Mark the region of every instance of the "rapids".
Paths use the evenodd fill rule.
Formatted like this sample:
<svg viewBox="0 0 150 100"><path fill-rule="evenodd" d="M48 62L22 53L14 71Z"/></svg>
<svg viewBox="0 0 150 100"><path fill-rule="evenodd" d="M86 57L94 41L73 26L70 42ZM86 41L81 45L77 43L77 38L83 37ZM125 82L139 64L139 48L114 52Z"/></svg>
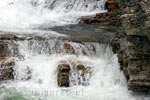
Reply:
<svg viewBox="0 0 150 100"><path fill-rule="evenodd" d="M47 28L55 26L60 26L68 24L74 24L78 23L79 19L77 19L81 16L86 15L90 15L94 14L98 12L104 12L104 6L105 0L4 0L6 1L0 0L0 30L7 30L7 28L19 30L20 29L30 29Z"/></svg>
<svg viewBox="0 0 150 100"><path fill-rule="evenodd" d="M14 69L14 74L15 78L12 82L11 80L1 84L0 87L0 100L150 100L150 98L148 95L144 95L140 93L133 93L127 89L127 83L122 71L120 69L120 64L119 66L117 55L113 54L111 46L97 43L98 42L88 42L80 43L78 42L64 41L56 39L52 39L50 40L38 41L34 40L18 41L19 49L22 59L16 59ZM93 15L102 12L107 12L104 8L104 4L106 0L0 0L0 29L1 33L8 32L14 32L21 36L25 35L24 33L32 35L32 33L47 37L47 34L53 37L64 36L68 35L63 35L59 32L50 30L43 30L53 27L58 26L62 26L72 24L78 24L80 16ZM92 63L91 67L93 72L94 73L89 81L89 85L85 86L77 85L73 85L71 82L71 87L67 88L58 87L57 82L57 69L58 63L63 60L80 61ZM64 42L69 43L73 48L75 50L75 54L66 54L63 46ZM86 55L83 54L83 50L85 51Z"/></svg>

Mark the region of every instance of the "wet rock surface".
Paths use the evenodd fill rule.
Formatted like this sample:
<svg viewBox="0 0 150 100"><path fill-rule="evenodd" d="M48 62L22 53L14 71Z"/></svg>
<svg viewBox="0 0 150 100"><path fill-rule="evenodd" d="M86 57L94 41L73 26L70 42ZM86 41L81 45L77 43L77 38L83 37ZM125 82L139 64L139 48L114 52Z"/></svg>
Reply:
<svg viewBox="0 0 150 100"><path fill-rule="evenodd" d="M69 87L70 86L69 81L69 77L70 69L71 69L69 64L65 61L64 61L60 62L60 64L58 66L58 70L57 75L58 73L57 78L58 86L63 87Z"/></svg>
<svg viewBox="0 0 150 100"><path fill-rule="evenodd" d="M1 65L0 68L0 81L9 80L14 79L13 72L14 72L13 67L15 64L15 63L12 59L12 61L7 60L9 61L4 60L6 61L1 61L0 64Z"/></svg>
<svg viewBox="0 0 150 100"><path fill-rule="evenodd" d="M68 35L70 36L68 37L57 37L60 39L73 41L78 42L97 42L106 44L110 44L115 37L117 33L121 34L125 34L121 31L125 31L124 30L122 27L118 27L109 25L104 26L106 25L85 25L79 24L77 25L70 25L66 26L58 27L51 28L52 30L57 31L63 34Z"/></svg>
<svg viewBox="0 0 150 100"><path fill-rule="evenodd" d="M62 62L61 60L57 68L57 78L58 86L63 87L68 87L77 85L81 85L85 86L89 85L89 81L92 75L92 70L90 69L93 69L89 66L93 65L88 62L78 61L67 61L63 60Z"/></svg>
<svg viewBox="0 0 150 100"><path fill-rule="evenodd" d="M91 55L95 55L96 51L96 48L95 48L93 43L99 43L110 44L117 34L124 34L122 27L110 26L105 26L87 25L68 25L70 26L61 27L57 27L53 28L54 32L56 30L60 32L61 33L68 35L66 36L62 36L54 37L50 36L47 34L45 38L45 36L37 35L27 35L27 34L22 36L15 34L17 35L8 34L8 36L4 35L1 35L2 39L3 37L2 43L3 41L2 46L6 41L13 46L14 45L18 43L16 42L28 41L29 48L27 49L34 49L33 52L35 51L39 54L41 54L43 49L42 48L42 47L46 48L47 53L45 54L61 53L74 55L78 56L78 53L82 54L85 56ZM92 75L90 66L92 65L87 66L88 62L76 61L77 62L70 61L68 62L64 62L59 65L58 66L58 79L57 77L58 85L61 87L65 86L66 87L76 85L81 85L85 86L89 85L89 80ZM29 71L29 77L21 79L22 80L27 80L31 78L31 71ZM9 51L7 48L7 44L2 51L6 54L7 50ZM13 54L12 55L12 56L17 57L18 55L17 51L17 52ZM80 46L75 48L80 48L76 50L75 50L74 46ZM14 64L11 68L13 69ZM10 57L8 55L8 58L12 58ZM16 46L16 51L17 49L17 47ZM13 72L14 71L10 72L13 73ZM51 52L54 51L56 52ZM6 56L7 56L7 55L3 55Z"/></svg>
<svg viewBox="0 0 150 100"><path fill-rule="evenodd" d="M121 24L120 15L121 11L119 11L119 7L117 1L113 0L109 0L107 1L106 1L105 5L105 9L109 10L107 11L109 12L99 13L95 14L97 15L89 16L82 16L79 23L84 24L90 24L103 25L107 25L120 26Z"/></svg>
<svg viewBox="0 0 150 100"><path fill-rule="evenodd" d="M16 44L14 40L13 42L14 36L15 35L0 35L0 81L9 80L14 78L13 73L13 67L15 64L15 58L18 57L19 54L17 42Z"/></svg>
<svg viewBox="0 0 150 100"><path fill-rule="evenodd" d="M85 16L81 17L80 23L83 24L90 24L103 25L107 25L120 26L121 24L120 18L118 13L120 12L108 12L106 13L97 13L96 15L92 16Z"/></svg>
<svg viewBox="0 0 150 100"><path fill-rule="evenodd" d="M95 55L96 51L95 44L92 43L97 43L97 39L95 42L95 39L89 39L84 37L78 38L80 37L80 33L73 35L74 31L73 33L69 33L71 34L67 36L60 36L56 37L48 36L31 35L27 35L19 36L16 34L1 34L0 37L1 37L0 44L0 66L1 64L0 72L1 76L0 77L0 81L14 79L14 72L13 67L15 66L15 62L17 58L19 60L23 58L24 57L19 55L19 42L27 41L29 46L29 49L28 47L29 51L31 46L33 50L34 48L33 52L35 51L39 54L41 54L43 49L41 48L43 47L47 49L46 51L50 54L56 53L60 53L78 56L80 54L86 56L91 55ZM67 86L78 85L83 85L85 86L89 84L88 81L89 77L87 80L85 77L85 75L90 74L90 68L87 68L86 65L89 62L73 61L63 63L58 66L59 71L58 78L58 85L62 87L62 86L69 87ZM104 27L99 30L98 31L102 32L106 30L108 32L113 35L116 34L116 31L113 31L117 28L112 27L112 30ZM32 70L31 72L29 68L24 68L27 69L27 77L24 78L24 77L19 80L29 80L32 76L31 77ZM70 84L70 77L74 76L73 75L79 76L75 78L71 78L72 84ZM110 42L111 40L107 39L109 40L105 40L105 42L106 44ZM84 36L91 37L89 35L83 32ZM75 50L75 48L73 47L80 48ZM109 36L107 33L106 36L103 37L105 37ZM80 31L76 31L74 32L78 32ZM97 32L98 35L99 32ZM71 69L72 67L73 69L73 70ZM51 44L53 43L54 45Z"/></svg>

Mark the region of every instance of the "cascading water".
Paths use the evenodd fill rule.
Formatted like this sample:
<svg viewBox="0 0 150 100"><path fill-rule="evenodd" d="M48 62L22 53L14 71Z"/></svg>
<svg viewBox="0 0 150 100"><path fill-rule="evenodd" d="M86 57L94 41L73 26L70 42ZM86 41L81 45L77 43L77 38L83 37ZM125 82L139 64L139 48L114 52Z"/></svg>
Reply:
<svg viewBox="0 0 150 100"><path fill-rule="evenodd" d="M81 43L73 43L68 41L64 41L55 39L50 41L48 40L40 41L34 40L18 42L20 46L19 50L24 59L20 60L16 60L16 64L14 70L15 80L1 85L0 92L0 100L64 100L64 99L68 100L72 99L73 100L81 100L85 99L90 100L144 100L149 100L148 98L144 98L141 96L132 96L127 89L126 82L125 78L120 70L120 67L118 63L117 55L113 54L110 46L103 45L98 43L85 43L79 44ZM76 75L71 75L70 80L70 86L72 87L66 88L60 88L57 84L57 67L60 61L64 61L62 60L75 62L77 61L86 62L84 66L90 66L92 69L92 75L90 79L88 75L84 77L89 81L83 81L83 84L88 84L85 86L81 86L83 85L71 81L73 80L78 82L78 78L83 78L81 77L76 77ZM65 48L63 46L66 42L72 46L75 54L69 54L65 52ZM59 52L57 47L62 47ZM81 53L85 49L86 54Z"/></svg>
<svg viewBox="0 0 150 100"><path fill-rule="evenodd" d="M42 30L48 28L55 26L60 26L68 24L74 24L78 23L78 17L85 15L92 15L98 12L104 12L104 4L106 0L6 0L4 1L0 0L0 31L7 32L16 32L20 35L25 35L22 33L26 33L32 35L32 32L42 36L50 35L53 37L50 39L40 40L28 39L24 41L18 41L20 58L15 58L14 75L14 81L9 81L0 85L0 100L150 100L149 97L141 95L133 94L128 91L125 78L119 66L118 61L117 55L112 53L111 47L102 44L90 42L72 42L68 40L62 40L55 37L65 36L49 30ZM73 66L71 66L70 76L69 80L70 84L70 87L66 88L59 87L57 83L57 76L58 72L57 70L58 64L62 61L66 61L70 64L73 62L84 62L83 64L86 68L90 67L92 72L91 76L87 75L84 75L84 79L80 74L72 74L74 70ZM65 43L68 46L65 49Z"/></svg>
<svg viewBox="0 0 150 100"><path fill-rule="evenodd" d="M7 0L3 1L1 0L0 3L0 13L1 11L0 18L0 30L7 30L7 28L24 29L24 28L28 29L47 28L54 26L58 26L68 24L74 24L78 22L78 17L81 16L85 15L94 14L97 12L104 12L104 6L105 0Z"/></svg>

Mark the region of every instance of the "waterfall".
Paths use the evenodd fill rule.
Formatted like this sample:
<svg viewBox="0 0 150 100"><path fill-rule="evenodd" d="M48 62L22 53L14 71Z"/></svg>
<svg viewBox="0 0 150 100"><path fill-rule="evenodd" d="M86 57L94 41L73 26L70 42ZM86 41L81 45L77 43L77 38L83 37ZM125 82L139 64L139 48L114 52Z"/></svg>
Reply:
<svg viewBox="0 0 150 100"><path fill-rule="evenodd" d="M127 83L122 71L120 70L120 66L118 62L117 54L114 54L110 45L103 44L96 42L75 41L67 39L61 39L71 37L68 35L64 35L59 32L50 29L57 26L63 26L73 24L78 24L80 16L95 15L96 13L107 12L104 8L105 0L0 0L0 33L13 33L19 37L24 38L16 41L14 44L12 40L8 41L14 45L18 48L10 52L15 55L15 53L19 54L13 58L14 63L13 70L13 74L14 80L10 80L0 84L0 100L150 100L149 97L130 93L127 88ZM59 84L59 74L66 77L64 78L66 83L66 87L62 86L62 80ZM61 66L69 68L63 72L59 67L63 67ZM7 47L11 49L11 45ZM35 36L38 34L39 38Z"/></svg>
<svg viewBox="0 0 150 100"><path fill-rule="evenodd" d="M84 99L93 100L97 100L101 99L106 100L137 100L130 95L127 89L126 85L126 81L122 71L120 71L120 67L118 63L118 59L116 54L113 54L111 47L107 45L96 43L91 42L87 43L82 43L74 42L66 40L53 39L51 40L32 40L22 41L18 42L20 54L24 57L20 60L16 60L16 63L14 67L14 72L15 80L2 85L0 91L4 91L0 95L1 100L9 100L10 97L16 100L19 98L19 100L57 100L69 99L76 100ZM73 62L84 62L83 65L87 68L90 66L92 72L92 76L84 75L84 79L80 74L74 74L74 68L75 67L71 66L70 79L69 78L70 84L70 88L60 87L57 84L57 73L58 75L57 68L61 61L65 61L70 64ZM70 50L74 49L74 52L64 52L66 51L65 47L66 43L70 45L71 49ZM85 50L86 53L81 52Z"/></svg>

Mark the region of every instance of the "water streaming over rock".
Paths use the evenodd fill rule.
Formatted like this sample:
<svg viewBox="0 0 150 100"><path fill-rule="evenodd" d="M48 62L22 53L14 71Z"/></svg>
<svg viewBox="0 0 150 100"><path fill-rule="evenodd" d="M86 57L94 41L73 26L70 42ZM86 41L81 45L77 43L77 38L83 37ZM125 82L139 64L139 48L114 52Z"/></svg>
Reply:
<svg viewBox="0 0 150 100"><path fill-rule="evenodd" d="M55 26L70 24L74 24L78 23L78 17L84 15L91 15L97 12L104 12L104 6L105 0L6 0L4 1L0 0L0 30L7 32L16 32L22 36L24 32L29 34L27 35L37 34L43 36L47 34L52 36L52 38L46 39L41 38L37 39L31 39L24 35L27 39L23 41L17 41L19 49L19 57L15 59L14 74L14 79L0 85L0 100L149 100L149 97L144 96L130 93L127 89L126 80L119 66L118 61L117 55L112 52L111 46L102 44L95 42L79 42L67 40L62 40L57 37L66 35L61 35L56 32L43 30L43 28L49 28ZM68 63L70 68L69 75L69 87L67 88L58 86L57 77L58 79L58 67L61 62ZM78 65L82 65L78 67Z"/></svg>
<svg viewBox="0 0 150 100"><path fill-rule="evenodd" d="M53 39L51 40L32 40L22 41L18 42L19 46L19 51L23 58L17 60L14 68L14 72L15 80L1 85L0 96L1 100L9 100L10 98L16 100L62 100L64 99L81 100L85 99L90 100L101 100L99 99L108 100L149 100L145 98L142 99L142 96L137 97L132 96L127 89L126 80L123 74L120 70L120 65L119 67L117 55L113 54L111 47L103 44L88 42L90 43L74 43L70 41L66 40L61 40ZM61 61L65 61L70 64L71 68L69 79L70 87L68 88L63 87L59 87L57 83L57 77L58 73L57 68ZM91 74L87 74L81 75L83 71L75 72L74 64L82 63L85 68L90 68ZM66 52L66 42L70 46L69 50L74 50L74 52ZM83 50L85 50L86 54L82 53ZM57 47L60 47L59 52Z"/></svg>
<svg viewBox="0 0 150 100"><path fill-rule="evenodd" d="M0 13L1 11L0 18L0 30L7 30L7 28L24 29L24 28L28 29L43 28L48 28L54 26L58 26L68 24L74 24L78 22L79 15L80 16L85 15L94 14L97 12L104 12L104 6L105 0L7 0L3 1L1 0L0 3Z"/></svg>

